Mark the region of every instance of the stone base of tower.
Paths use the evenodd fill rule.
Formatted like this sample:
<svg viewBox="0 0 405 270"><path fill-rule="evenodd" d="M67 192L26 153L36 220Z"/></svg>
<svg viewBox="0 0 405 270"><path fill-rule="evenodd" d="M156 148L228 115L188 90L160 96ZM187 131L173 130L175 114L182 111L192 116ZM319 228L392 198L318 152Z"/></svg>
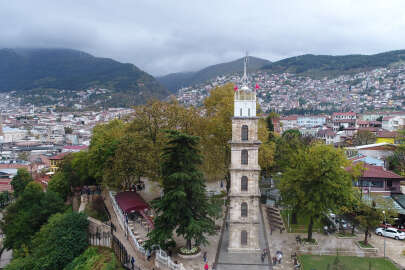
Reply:
<svg viewBox="0 0 405 270"><path fill-rule="evenodd" d="M259 239L260 225L259 223L253 224L234 223L229 225L229 239L228 252L233 253L257 253L261 252L260 242ZM242 243L242 231L245 231L247 234L247 240L245 244Z"/></svg>

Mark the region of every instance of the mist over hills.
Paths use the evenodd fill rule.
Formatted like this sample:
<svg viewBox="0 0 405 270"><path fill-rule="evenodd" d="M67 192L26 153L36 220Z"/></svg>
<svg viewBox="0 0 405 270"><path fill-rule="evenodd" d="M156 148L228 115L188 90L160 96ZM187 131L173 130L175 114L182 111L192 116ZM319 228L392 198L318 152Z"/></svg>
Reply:
<svg viewBox="0 0 405 270"><path fill-rule="evenodd" d="M60 89L75 91L94 87L110 89L112 91L109 95L110 103L115 106L128 106L143 103L151 97L162 98L166 97L169 93L166 88L156 81L154 77L141 70L133 64L125 63L121 63L112 59L95 57L87 53L80 51L68 49L0 49L0 91L16 91L20 92L29 90Z"/></svg>

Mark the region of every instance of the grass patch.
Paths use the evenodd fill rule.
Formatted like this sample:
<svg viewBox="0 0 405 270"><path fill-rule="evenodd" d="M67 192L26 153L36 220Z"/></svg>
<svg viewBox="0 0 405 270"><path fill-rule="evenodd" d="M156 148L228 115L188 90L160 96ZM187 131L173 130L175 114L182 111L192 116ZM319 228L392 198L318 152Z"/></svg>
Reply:
<svg viewBox="0 0 405 270"><path fill-rule="evenodd" d="M103 222L105 222L109 220L108 213L106 212L104 202L101 196L96 196L91 203L87 204L85 209L84 211L87 215L91 217L99 220Z"/></svg>
<svg viewBox="0 0 405 270"><path fill-rule="evenodd" d="M90 247L85 250L82 254L74 259L69 265L64 268L64 270L96 270L94 269L101 270L124 270L119 261L111 249L102 247Z"/></svg>
<svg viewBox="0 0 405 270"><path fill-rule="evenodd" d="M287 230L287 232L296 233L307 233L307 231L310 219L309 217L305 215L301 215L297 214L297 224L291 224L291 210L281 210L280 213L282 217ZM314 220L313 228L313 232L321 232L321 228L323 228L323 223L319 220ZM290 225L290 231L288 228L288 213L289 211Z"/></svg>
<svg viewBox="0 0 405 270"><path fill-rule="evenodd" d="M356 257L350 256L338 256L339 265L341 266L341 269L345 269L368 270L370 269L375 270L398 270L396 266L391 262L383 258ZM300 255L299 259L302 265L302 270L310 270L315 269L319 270L324 269L334 269L333 267L336 262L336 256L327 256L305 255Z"/></svg>
<svg viewBox="0 0 405 270"><path fill-rule="evenodd" d="M375 248L369 243L365 244L365 242L363 241L358 241L358 245L359 244L361 248Z"/></svg>

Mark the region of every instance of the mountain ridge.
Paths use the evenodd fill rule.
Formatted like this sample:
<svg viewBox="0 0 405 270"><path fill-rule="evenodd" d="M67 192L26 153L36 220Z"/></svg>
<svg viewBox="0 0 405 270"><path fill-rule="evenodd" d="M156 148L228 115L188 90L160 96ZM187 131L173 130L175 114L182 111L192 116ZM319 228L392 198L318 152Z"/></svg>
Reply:
<svg viewBox="0 0 405 270"><path fill-rule="evenodd" d="M336 56L330 55L321 55L307 54L283 59L264 66L260 69L270 73L279 73L288 72L290 73L306 75L319 78L324 76L333 77L335 76L354 73L381 67L385 67L391 64L401 61L405 61L405 50L397 50L393 51L389 51L370 55L358 54L340 55Z"/></svg>
<svg viewBox="0 0 405 270"><path fill-rule="evenodd" d="M352 74L381 67L385 67L399 61L405 61L405 50L394 50L370 55L360 54L338 55L323 55L307 54L290 57L274 62L269 61L260 67L256 67L252 71L260 70L271 73L281 73L286 72L318 78L323 77L334 77L346 74ZM239 70L232 70L228 72L221 72L221 75L230 74L234 72L242 72L243 68L242 58L237 60L210 66L202 69L196 72L191 72L187 76L186 73L174 73L156 78L171 91L183 87L190 86L216 78L215 73L210 76L201 76L197 73L203 74L205 70L209 70L213 67L222 66L239 61ZM197 76L197 80L193 79ZM261 60L268 61L263 59Z"/></svg>
<svg viewBox="0 0 405 270"><path fill-rule="evenodd" d="M170 94L154 77L143 71L133 64L127 63L121 63L113 59L107 58L96 57L88 53L71 49L57 49L53 48L41 49L34 48L20 49L14 49L6 48L0 50L0 92L9 91L13 91L22 92L35 89L63 89L71 91L81 90L94 87L105 88L112 90L111 94L111 105L118 106L129 106L143 103L150 98L164 98Z"/></svg>
<svg viewBox="0 0 405 270"><path fill-rule="evenodd" d="M193 72L185 72L173 73L158 77L156 79L172 92L176 92L179 88L207 81L216 77L232 73L238 73L243 71L243 64L244 58L240 58L233 61L211 65L200 70ZM252 72L257 70L266 64L271 63L271 62L265 59L249 56L248 68L248 72Z"/></svg>

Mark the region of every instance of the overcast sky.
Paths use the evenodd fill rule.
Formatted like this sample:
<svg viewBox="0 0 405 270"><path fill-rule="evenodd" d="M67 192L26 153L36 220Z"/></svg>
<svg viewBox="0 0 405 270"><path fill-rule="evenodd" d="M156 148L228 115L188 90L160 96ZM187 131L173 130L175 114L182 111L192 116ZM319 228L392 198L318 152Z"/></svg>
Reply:
<svg viewBox="0 0 405 270"><path fill-rule="evenodd" d="M194 70L210 65L242 57L246 49L252 55L275 61L284 58L308 53L337 55L358 53L371 54L390 50L405 49L405 0L278 0L243 0L99 0L0 0L0 48L9 47L59 47L83 50L96 56L113 58L120 61L132 63L154 75L160 75L179 71Z"/></svg>

